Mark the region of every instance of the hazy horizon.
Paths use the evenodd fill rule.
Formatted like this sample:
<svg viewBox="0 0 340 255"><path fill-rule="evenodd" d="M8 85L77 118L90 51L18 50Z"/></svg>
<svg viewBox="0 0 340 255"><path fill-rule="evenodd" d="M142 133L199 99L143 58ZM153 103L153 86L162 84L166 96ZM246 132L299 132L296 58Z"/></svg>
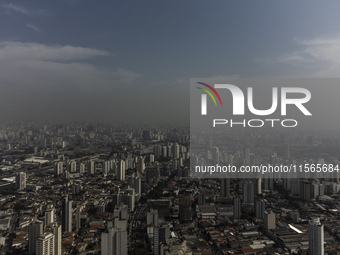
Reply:
<svg viewBox="0 0 340 255"><path fill-rule="evenodd" d="M20 1L2 1L0 5L1 34L0 39L0 119L5 120L82 120L111 122L120 121L130 123L156 122L161 123L189 123L189 89L191 77L223 78L233 77L339 77L340 63L340 32L337 25L340 19L336 13L340 3L322 3L315 1L260 1L154 1L104 2L82 1L58 1L30 2Z"/></svg>

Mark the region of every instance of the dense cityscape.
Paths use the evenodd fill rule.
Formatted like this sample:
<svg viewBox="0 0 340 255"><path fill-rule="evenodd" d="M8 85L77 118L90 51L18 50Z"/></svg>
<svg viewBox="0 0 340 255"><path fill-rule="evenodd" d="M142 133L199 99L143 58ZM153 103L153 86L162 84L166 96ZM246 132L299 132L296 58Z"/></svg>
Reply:
<svg viewBox="0 0 340 255"><path fill-rule="evenodd" d="M49 254L53 255L68 254L151 254L159 255L200 254L322 254L338 254L340 250L339 236L340 232L340 208L339 199L340 183L338 178L310 179L261 178L255 179L208 179L190 178L189 165L190 149L188 128L153 126L134 126L79 122L61 123L7 122L2 124L0 133L1 147L1 199L0 204L1 254ZM290 155L307 148L314 150L315 154L334 161L339 148L337 139L310 136L274 134L267 136L284 145L277 152L260 150L259 142L263 142L262 138L256 138L242 150L242 138L233 140L234 148L229 153L235 164L247 160L274 154L277 160L290 160ZM332 151L329 155L323 151Z"/></svg>
<svg viewBox="0 0 340 255"><path fill-rule="evenodd" d="M60 0L56 1L0 0L0 255L285 255L292 254L315 255L340 255L340 78L340 1L202 0L95 1L91 0Z"/></svg>

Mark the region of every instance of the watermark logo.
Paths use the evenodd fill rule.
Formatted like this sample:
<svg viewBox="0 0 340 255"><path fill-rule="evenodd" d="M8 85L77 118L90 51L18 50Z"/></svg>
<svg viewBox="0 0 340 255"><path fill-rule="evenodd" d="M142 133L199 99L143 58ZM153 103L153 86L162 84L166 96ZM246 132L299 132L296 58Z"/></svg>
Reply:
<svg viewBox="0 0 340 255"><path fill-rule="evenodd" d="M245 115L245 107L247 106L249 113L259 116L268 116L276 112L279 107L280 109L280 116L287 116L287 105L294 105L304 116L312 116L311 112L305 107L305 104L310 101L311 97L310 91L304 88L296 87L281 87L280 89L276 87L271 88L271 106L266 109L259 109L255 108L254 103L253 88L248 86L246 96L238 86L230 84L215 84L214 87L208 84L200 82L196 82L202 85L209 89L198 87L197 88L207 93L201 94L201 115L207 115L208 112L207 95L208 94L217 107L215 96L218 98L221 106L223 106L220 94L215 90L218 89L222 96L224 95L224 91L232 95L232 114L235 116ZM261 127L264 121L270 121L273 127L275 121L281 121L278 119L268 119L264 120L254 119L249 121L252 123L256 122L262 124L255 126L249 125L252 127ZM213 125L214 127L218 124L225 124L229 122L227 119L214 119ZM289 119L295 123L293 126L297 126L297 120Z"/></svg>
<svg viewBox="0 0 340 255"><path fill-rule="evenodd" d="M202 94L201 97L201 113L202 115L206 115L207 113L207 95L208 94L210 96L213 100L216 107L217 105L216 101L214 97L211 93L211 92L206 89L200 87L196 87L206 92L206 94ZM197 82L197 83L202 85L208 88L216 95L219 100L221 106L223 106L221 99L219 95L215 89L211 86L207 84L201 82Z"/></svg>

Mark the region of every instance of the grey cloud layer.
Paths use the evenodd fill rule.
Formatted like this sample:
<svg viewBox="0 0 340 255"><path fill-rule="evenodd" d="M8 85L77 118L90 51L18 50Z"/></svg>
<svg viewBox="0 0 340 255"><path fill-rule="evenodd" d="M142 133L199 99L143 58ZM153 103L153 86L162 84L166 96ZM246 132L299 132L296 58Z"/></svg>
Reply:
<svg viewBox="0 0 340 255"><path fill-rule="evenodd" d="M301 50L295 51L280 58L280 62L291 64L296 66L301 69L307 68L309 70L305 70L305 76L312 77L340 77L340 36L330 38L319 38L307 40L296 40L297 42L302 48Z"/></svg>
<svg viewBox="0 0 340 255"><path fill-rule="evenodd" d="M97 58L114 58L109 52L101 50L81 47L53 45L47 45L35 43L3 42L0 45L0 86L3 92L0 96L0 118L24 118L28 117L44 119L54 118L63 119L89 119L113 121L131 121L136 120L143 121L158 120L170 117L174 120L182 104L175 105L171 104L176 95L183 93L183 81L180 86L176 85L175 89L170 83L154 83L152 87L148 87L143 75L121 68L115 70L101 69L96 64L91 64L91 60ZM167 88L169 93L164 97L160 87Z"/></svg>

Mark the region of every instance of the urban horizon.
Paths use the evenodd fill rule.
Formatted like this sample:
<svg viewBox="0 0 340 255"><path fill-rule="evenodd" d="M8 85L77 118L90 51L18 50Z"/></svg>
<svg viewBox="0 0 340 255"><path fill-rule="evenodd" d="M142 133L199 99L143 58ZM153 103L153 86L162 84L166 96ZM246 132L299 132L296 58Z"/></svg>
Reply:
<svg viewBox="0 0 340 255"><path fill-rule="evenodd" d="M278 254L340 255L340 148L339 83L340 58L339 1L323 2L314 0L282 1L185 0L111 1L72 0L46 1L2 0L0 6L0 255L175 255Z"/></svg>

